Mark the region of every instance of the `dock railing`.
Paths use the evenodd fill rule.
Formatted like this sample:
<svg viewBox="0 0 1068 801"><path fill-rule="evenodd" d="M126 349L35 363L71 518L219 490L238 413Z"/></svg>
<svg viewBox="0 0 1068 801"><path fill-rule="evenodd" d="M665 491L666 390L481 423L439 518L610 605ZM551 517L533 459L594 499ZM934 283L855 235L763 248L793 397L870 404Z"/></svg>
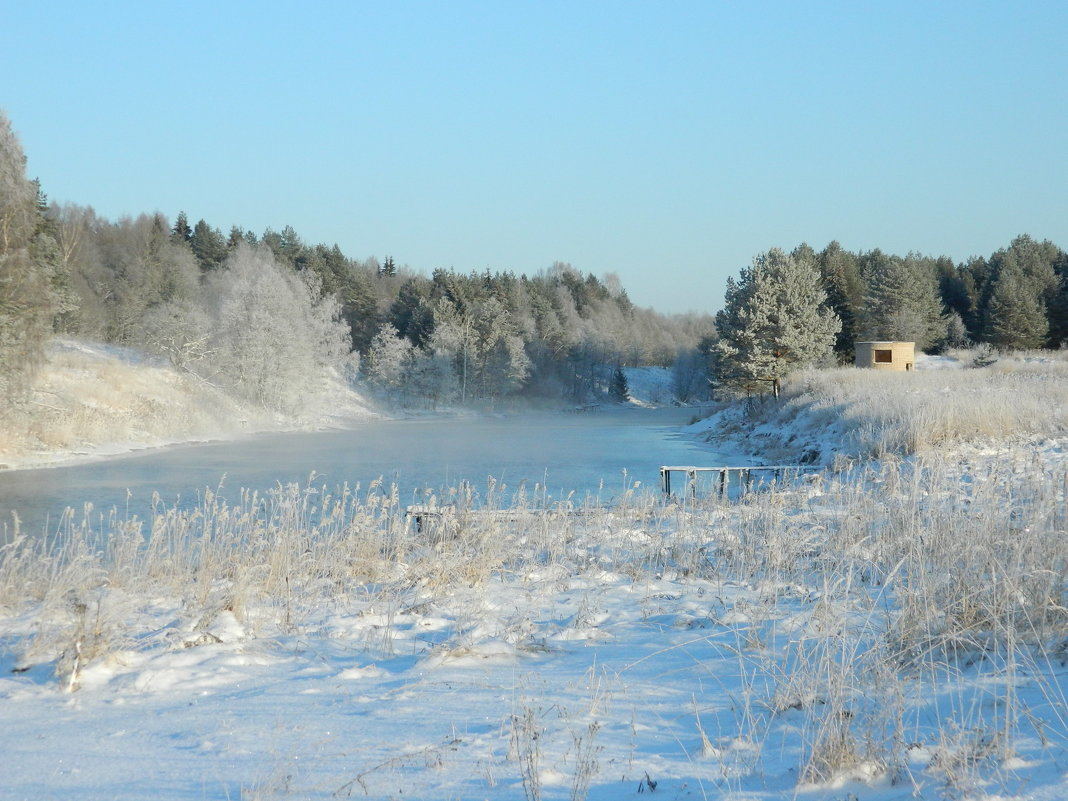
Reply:
<svg viewBox="0 0 1068 801"><path fill-rule="evenodd" d="M722 496L728 496L732 486L738 486L743 493L763 486L780 485L805 473L819 471L819 467L807 465L780 465L762 466L703 467L693 466L664 466L660 467L662 491L666 495L671 495L671 473L683 473L686 477L686 489L691 498L696 498L698 474L703 473L717 474L713 479L713 491Z"/></svg>

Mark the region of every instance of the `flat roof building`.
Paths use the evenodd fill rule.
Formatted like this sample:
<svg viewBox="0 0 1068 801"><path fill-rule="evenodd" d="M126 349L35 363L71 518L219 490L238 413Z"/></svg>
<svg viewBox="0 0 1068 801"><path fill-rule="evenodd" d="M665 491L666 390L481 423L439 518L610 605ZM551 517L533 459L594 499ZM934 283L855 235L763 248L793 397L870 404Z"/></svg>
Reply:
<svg viewBox="0 0 1068 801"><path fill-rule="evenodd" d="M855 342L855 363L857 367L885 370L904 371L911 371L915 364L915 342L881 341Z"/></svg>

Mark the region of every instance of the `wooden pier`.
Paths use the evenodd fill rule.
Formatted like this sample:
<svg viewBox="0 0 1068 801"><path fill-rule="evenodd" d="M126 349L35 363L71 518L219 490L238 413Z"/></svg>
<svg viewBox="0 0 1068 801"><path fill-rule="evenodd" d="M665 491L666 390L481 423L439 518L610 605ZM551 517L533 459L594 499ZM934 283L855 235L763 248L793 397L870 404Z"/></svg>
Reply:
<svg viewBox="0 0 1068 801"><path fill-rule="evenodd" d="M732 486L732 476L737 477L733 484L740 487L743 493L754 489L754 477L757 486L773 484L778 485L791 478L796 478L804 473L818 471L819 467L800 465L775 465L769 466L698 467L694 466L664 466L660 468L662 490L665 495L671 495L671 473L683 473L686 477L688 493L692 497L696 497L697 479L699 473L713 473L718 475L712 481L720 496L726 496Z"/></svg>

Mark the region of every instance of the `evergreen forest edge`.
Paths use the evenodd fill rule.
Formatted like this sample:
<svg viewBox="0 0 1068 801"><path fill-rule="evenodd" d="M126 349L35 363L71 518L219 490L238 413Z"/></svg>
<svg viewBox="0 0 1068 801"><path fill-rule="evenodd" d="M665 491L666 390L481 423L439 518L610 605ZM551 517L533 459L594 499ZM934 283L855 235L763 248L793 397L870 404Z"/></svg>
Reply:
<svg viewBox="0 0 1068 801"><path fill-rule="evenodd" d="M172 223L158 212L110 222L83 205L49 203L40 185L25 176L25 156L6 116L0 111L0 416L16 415L28 403L30 383L52 336L65 335L121 345L166 357L175 368L271 410L295 412L325 367L409 405L491 404L517 395L574 402L627 396L622 366L671 366L676 396L683 402L703 400L718 389L748 391L799 366L851 361L855 340L905 340L928 352L980 343L1000 350L1058 348L1068 339L1068 254L1052 243L1022 235L992 254L957 263L946 257L846 251L835 241L818 251L803 243L790 252L769 249L727 283L723 309L716 315L666 315L635 306L614 274L598 278L560 262L534 276L437 268L429 277L385 259L353 259L335 245L307 244L291 226L258 234L233 226L227 236L202 218L193 225L182 211Z"/></svg>

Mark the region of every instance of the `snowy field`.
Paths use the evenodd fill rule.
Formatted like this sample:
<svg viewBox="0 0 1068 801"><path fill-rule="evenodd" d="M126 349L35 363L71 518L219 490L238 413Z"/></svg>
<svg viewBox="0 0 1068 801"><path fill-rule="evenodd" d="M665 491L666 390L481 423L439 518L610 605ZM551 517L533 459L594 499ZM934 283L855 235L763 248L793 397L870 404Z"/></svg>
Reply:
<svg viewBox="0 0 1068 801"><path fill-rule="evenodd" d="M908 384L853 370L807 375L786 389L782 403L759 411L761 431L748 441L768 455L809 453L828 469L808 481L728 502L630 493L609 509L525 500L497 509L486 486L477 512L460 492L441 498L420 527L395 498L293 485L228 506L208 495L197 510L168 512L141 526L116 520L108 532L75 527L50 545L22 539L0 554L0 746L5 751L0 797L17 799L526 798L932 799L937 798L1063 799L1068 796L1066 689L1068 650L1065 425L1063 361L1023 360L980 370L949 370L901 376ZM962 401L943 402L942 433L894 451L873 449L901 434L899 403L925 409L948 397L988 403L984 419L993 420L1012 386L1033 394L996 433L974 434ZM726 408L704 429L742 437L741 418ZM1023 412L1044 408L1041 426Z"/></svg>

